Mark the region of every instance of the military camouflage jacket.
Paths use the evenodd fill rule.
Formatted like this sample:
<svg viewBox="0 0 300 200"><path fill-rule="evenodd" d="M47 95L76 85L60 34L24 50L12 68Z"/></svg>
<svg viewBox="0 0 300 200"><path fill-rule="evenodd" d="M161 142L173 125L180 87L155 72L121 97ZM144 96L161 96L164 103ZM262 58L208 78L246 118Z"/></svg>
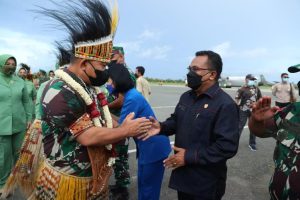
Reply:
<svg viewBox="0 0 300 200"><path fill-rule="evenodd" d="M269 192L270 190L271 199L281 200L290 199L300 199L300 102L296 102L288 106L284 109L275 115L275 123L277 127L273 136L277 139L277 144L274 153L275 171L270 183Z"/></svg>
<svg viewBox="0 0 300 200"><path fill-rule="evenodd" d="M65 173L78 176L91 176L92 174L90 161L86 147L77 142L70 131L70 126L82 116L86 113L86 105L82 98L70 87L63 81L59 79L53 79L46 85L41 98L41 108L42 128L44 152L47 159L50 164L59 170ZM84 85L84 83L71 72L67 70L65 70L72 78L88 90Z"/></svg>

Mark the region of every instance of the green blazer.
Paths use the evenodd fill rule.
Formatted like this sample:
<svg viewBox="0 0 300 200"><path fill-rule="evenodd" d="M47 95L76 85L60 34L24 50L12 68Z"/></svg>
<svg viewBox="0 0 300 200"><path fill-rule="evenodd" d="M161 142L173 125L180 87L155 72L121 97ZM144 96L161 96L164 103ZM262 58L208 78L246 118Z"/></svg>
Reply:
<svg viewBox="0 0 300 200"><path fill-rule="evenodd" d="M30 105L29 97L26 86L25 81L18 77L14 75L10 78L9 82L6 81L4 75L1 71L0 73L0 131L0 135L11 135L18 132L24 131L26 130L27 122L30 122L32 117L31 112L32 114L32 108Z"/></svg>

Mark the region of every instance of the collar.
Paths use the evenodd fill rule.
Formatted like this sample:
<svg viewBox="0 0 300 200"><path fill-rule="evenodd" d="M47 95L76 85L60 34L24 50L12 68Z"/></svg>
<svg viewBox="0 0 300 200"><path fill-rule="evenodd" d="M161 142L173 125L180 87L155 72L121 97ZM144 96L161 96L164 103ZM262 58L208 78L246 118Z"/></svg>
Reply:
<svg viewBox="0 0 300 200"><path fill-rule="evenodd" d="M209 88L202 94L199 96L199 97L203 95L207 95L208 97L213 98L218 92L221 88L220 88L218 83L217 82ZM192 90L191 93L192 94L196 96L196 92Z"/></svg>
<svg viewBox="0 0 300 200"><path fill-rule="evenodd" d="M124 95L124 98L126 98L131 94L129 93L133 93L131 92L136 88L132 88L130 89L122 95Z"/></svg>
<svg viewBox="0 0 300 200"><path fill-rule="evenodd" d="M78 83L84 88L85 88L88 86L86 85L85 84L82 79L81 79L76 75L72 72L66 68L65 70L64 68L64 72L66 72L68 74Z"/></svg>
<svg viewBox="0 0 300 200"><path fill-rule="evenodd" d="M207 89L203 94L207 95L208 96L211 98L213 98L217 93L220 89L219 85L220 84L216 83L214 85L209 88L208 87L208 91Z"/></svg>

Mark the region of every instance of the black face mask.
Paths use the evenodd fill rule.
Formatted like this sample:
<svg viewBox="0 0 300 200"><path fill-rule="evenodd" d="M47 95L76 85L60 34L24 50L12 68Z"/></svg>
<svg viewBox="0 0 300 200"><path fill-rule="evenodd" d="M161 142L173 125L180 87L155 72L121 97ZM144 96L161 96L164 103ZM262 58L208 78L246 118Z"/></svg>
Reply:
<svg viewBox="0 0 300 200"><path fill-rule="evenodd" d="M134 73L136 74L134 74L136 79L137 78L139 77L138 74Z"/></svg>
<svg viewBox="0 0 300 200"><path fill-rule="evenodd" d="M16 66L10 65L5 65L2 67L2 71L5 75L10 76L14 74L16 70Z"/></svg>
<svg viewBox="0 0 300 200"><path fill-rule="evenodd" d="M108 68L109 67L117 63L117 60L110 60L112 61L108 64Z"/></svg>
<svg viewBox="0 0 300 200"><path fill-rule="evenodd" d="M89 63L93 68L95 72L96 76L96 78L89 76L86 72L86 70L84 70L85 73L88 77L91 83L91 85L95 86L99 86L103 85L108 81L109 77L108 71L106 68L104 71L98 70L90 63Z"/></svg>
<svg viewBox="0 0 300 200"><path fill-rule="evenodd" d="M196 90L202 85L203 81L202 80L203 76L199 75L195 72L191 70L190 71L187 75L187 76L188 88L189 86L192 90ZM204 76L208 74L209 73L211 72L208 72L208 73L204 75Z"/></svg>

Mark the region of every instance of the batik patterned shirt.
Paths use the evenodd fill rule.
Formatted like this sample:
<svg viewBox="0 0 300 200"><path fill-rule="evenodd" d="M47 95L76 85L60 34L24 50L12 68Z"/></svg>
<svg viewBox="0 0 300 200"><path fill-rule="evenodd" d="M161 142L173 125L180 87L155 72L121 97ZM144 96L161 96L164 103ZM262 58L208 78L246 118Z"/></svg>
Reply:
<svg viewBox="0 0 300 200"><path fill-rule="evenodd" d="M52 166L65 173L83 177L91 176L92 174L90 161L86 147L77 142L71 133L69 127L86 113L86 105L82 98L69 86L63 81L59 79L50 80L46 86L41 99L41 109L42 127L44 151L47 160ZM73 79L84 87L84 83L68 70L65 70Z"/></svg>
<svg viewBox="0 0 300 200"><path fill-rule="evenodd" d="M253 87L243 86L237 91L236 96L235 98L241 101L240 102L239 108L243 111L251 111L251 105L259 99L262 95L261 96L261 92L258 87Z"/></svg>
<svg viewBox="0 0 300 200"><path fill-rule="evenodd" d="M272 199L277 200L296 199L300 199L300 102L296 102L288 106L284 109L275 115L276 130L273 136L277 139L277 144L275 149L274 154L275 171L270 183L269 191Z"/></svg>

